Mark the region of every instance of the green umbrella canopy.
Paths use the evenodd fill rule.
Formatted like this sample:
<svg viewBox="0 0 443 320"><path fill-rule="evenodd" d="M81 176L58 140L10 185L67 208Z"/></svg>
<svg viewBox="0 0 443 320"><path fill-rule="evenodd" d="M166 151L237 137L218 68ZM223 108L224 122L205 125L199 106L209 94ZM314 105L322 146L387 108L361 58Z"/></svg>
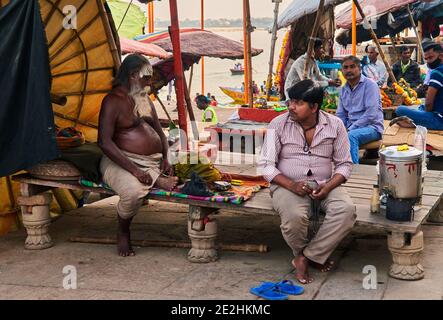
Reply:
<svg viewBox="0 0 443 320"><path fill-rule="evenodd" d="M142 10L136 4L131 4L128 8L129 2L118 0L107 0L111 12L117 29L120 25L118 32L120 36L131 39L138 35L143 34L143 28L147 21L147 19L144 14ZM124 15L125 17L123 23L121 24ZM127 12L125 16L125 13L128 9L128 12Z"/></svg>

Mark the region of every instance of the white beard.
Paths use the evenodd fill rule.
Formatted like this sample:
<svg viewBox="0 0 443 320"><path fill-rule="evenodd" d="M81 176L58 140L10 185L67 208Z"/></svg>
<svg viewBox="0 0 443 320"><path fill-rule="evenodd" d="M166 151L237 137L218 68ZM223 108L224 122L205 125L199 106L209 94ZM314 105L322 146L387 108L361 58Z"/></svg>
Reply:
<svg viewBox="0 0 443 320"><path fill-rule="evenodd" d="M136 85L131 88L129 93L127 94L134 100L135 104L133 111L135 116L140 117L144 117L148 116L148 117L152 115L152 103L149 97L147 89L140 86Z"/></svg>

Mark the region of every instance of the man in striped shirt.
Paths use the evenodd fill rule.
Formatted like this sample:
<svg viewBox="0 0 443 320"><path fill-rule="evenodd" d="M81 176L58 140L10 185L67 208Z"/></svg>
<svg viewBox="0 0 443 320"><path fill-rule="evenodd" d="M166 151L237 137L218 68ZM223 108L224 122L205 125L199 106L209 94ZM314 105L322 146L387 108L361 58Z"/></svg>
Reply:
<svg viewBox="0 0 443 320"><path fill-rule="evenodd" d="M274 208L281 216L281 228L283 236L295 256L292 263L296 270L296 278L302 283L310 283L313 279L309 276L308 267L313 266L324 272L331 270L333 262L327 260L341 240L348 234L355 222L355 208L350 197L340 185L348 179L352 170L352 164L347 133L341 119L320 110L324 93L322 87L309 80L302 80L288 90L289 97L288 112L276 118L269 124L258 166L262 174L271 184L271 194ZM313 213L310 208L314 200L326 215L323 223L316 234L312 239L308 239L309 218Z"/></svg>

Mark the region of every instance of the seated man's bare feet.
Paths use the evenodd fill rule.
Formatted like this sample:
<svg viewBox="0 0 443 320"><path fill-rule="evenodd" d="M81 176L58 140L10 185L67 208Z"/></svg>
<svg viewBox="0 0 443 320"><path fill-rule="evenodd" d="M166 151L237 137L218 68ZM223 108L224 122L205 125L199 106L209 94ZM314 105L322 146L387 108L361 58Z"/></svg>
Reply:
<svg viewBox="0 0 443 320"><path fill-rule="evenodd" d="M309 260L309 265L318 270L322 272L328 272L332 269L334 265L334 261L328 259L324 264L320 264Z"/></svg>
<svg viewBox="0 0 443 320"><path fill-rule="evenodd" d="M130 224L132 220L132 218L128 219L122 219L119 215L118 217L118 224L117 243L117 247L118 255L124 257L130 256L134 256L136 254L135 253L132 247L130 237Z"/></svg>
<svg viewBox="0 0 443 320"><path fill-rule="evenodd" d="M154 185L158 188L170 191L174 189L177 186L178 182L178 177L169 177L159 176Z"/></svg>
<svg viewBox="0 0 443 320"><path fill-rule="evenodd" d="M123 234L125 233L118 233L117 238L117 245L118 255L124 257L131 256L135 256L135 253L131 245L130 240L130 235L129 233Z"/></svg>
<svg viewBox="0 0 443 320"><path fill-rule="evenodd" d="M296 258L292 260L292 264L294 267L296 272L295 276L298 281L302 284L305 284L312 283L314 279L309 276L308 268L309 262L309 261L306 257L301 254Z"/></svg>

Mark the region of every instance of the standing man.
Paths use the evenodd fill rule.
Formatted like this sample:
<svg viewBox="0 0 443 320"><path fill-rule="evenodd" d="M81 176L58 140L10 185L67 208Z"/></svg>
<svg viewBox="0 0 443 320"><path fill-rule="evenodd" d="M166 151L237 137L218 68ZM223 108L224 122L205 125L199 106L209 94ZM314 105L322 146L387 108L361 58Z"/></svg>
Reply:
<svg viewBox="0 0 443 320"><path fill-rule="evenodd" d="M384 64L384 63L378 60L379 53L377 47L373 46L368 46L367 51L368 57L368 61L363 66L363 75L370 79L375 81L379 87L383 87L386 82L388 78L388 73Z"/></svg>
<svg viewBox="0 0 443 320"><path fill-rule="evenodd" d="M419 64L411 59L411 53L412 55L411 49L403 45L400 49L400 60L393 64L392 70L396 79L399 80L402 78L411 86L411 88L415 89L421 85L422 81L420 71ZM392 82L389 78L388 85L391 86Z"/></svg>
<svg viewBox="0 0 443 320"><path fill-rule="evenodd" d="M440 44L433 42L428 42L424 49L424 58L430 71L429 83L427 88L425 104L420 106L418 110L412 109L405 106L401 106L397 108L396 113L399 116L406 116L413 120L416 125L420 125L432 130L443 130L443 50Z"/></svg>
<svg viewBox="0 0 443 320"><path fill-rule="evenodd" d="M347 81L346 85L340 89L340 97L339 104L336 115L341 119L348 131L352 161L355 165L359 163L359 146L373 141L380 140L384 131L383 114L379 88L374 81L362 75L360 61L356 56L348 56L343 60L342 67L342 71Z"/></svg>
<svg viewBox="0 0 443 320"><path fill-rule="evenodd" d="M308 71L307 78L312 80L319 85L324 88L328 86L338 87L342 85L340 79L332 80L321 74L321 73L317 64L317 60L321 60L325 57L325 52L323 46L323 41L317 38L313 40L314 42L314 47L313 54L310 58ZM308 53L306 53L299 57L292 65L289 71L285 81L285 93L287 99L288 97L288 92L290 87L304 79L304 68Z"/></svg>
<svg viewBox="0 0 443 320"><path fill-rule="evenodd" d="M103 181L108 185L119 195L120 199L117 205L118 228L117 241L118 254L125 257L135 255L130 242L130 225L133 218L137 213L147 195L153 186L167 190L172 190L176 185L179 178L165 175L171 175L173 171L167 159L168 151L168 141L161 128L154 106L145 89L149 85L152 74L152 67L146 58L138 54L126 56L114 80L114 86L112 90L103 100L99 117L98 143L104 154L100 165Z"/></svg>
<svg viewBox="0 0 443 320"><path fill-rule="evenodd" d="M268 127L258 166L266 180L271 181L271 192L273 207L281 217L281 233L294 255L292 264L296 270L296 279L304 285L313 281L309 274L308 267L313 267L325 272L332 270L333 262L328 259L340 242L350 231L354 224L356 216L356 208L347 192L341 186L351 175L352 167L346 130L341 121L336 117L320 110L324 95L323 88L311 80L302 80L289 89L288 112L275 118ZM310 217L319 214L310 209L313 204L327 214L323 223L314 235L308 236Z"/></svg>

